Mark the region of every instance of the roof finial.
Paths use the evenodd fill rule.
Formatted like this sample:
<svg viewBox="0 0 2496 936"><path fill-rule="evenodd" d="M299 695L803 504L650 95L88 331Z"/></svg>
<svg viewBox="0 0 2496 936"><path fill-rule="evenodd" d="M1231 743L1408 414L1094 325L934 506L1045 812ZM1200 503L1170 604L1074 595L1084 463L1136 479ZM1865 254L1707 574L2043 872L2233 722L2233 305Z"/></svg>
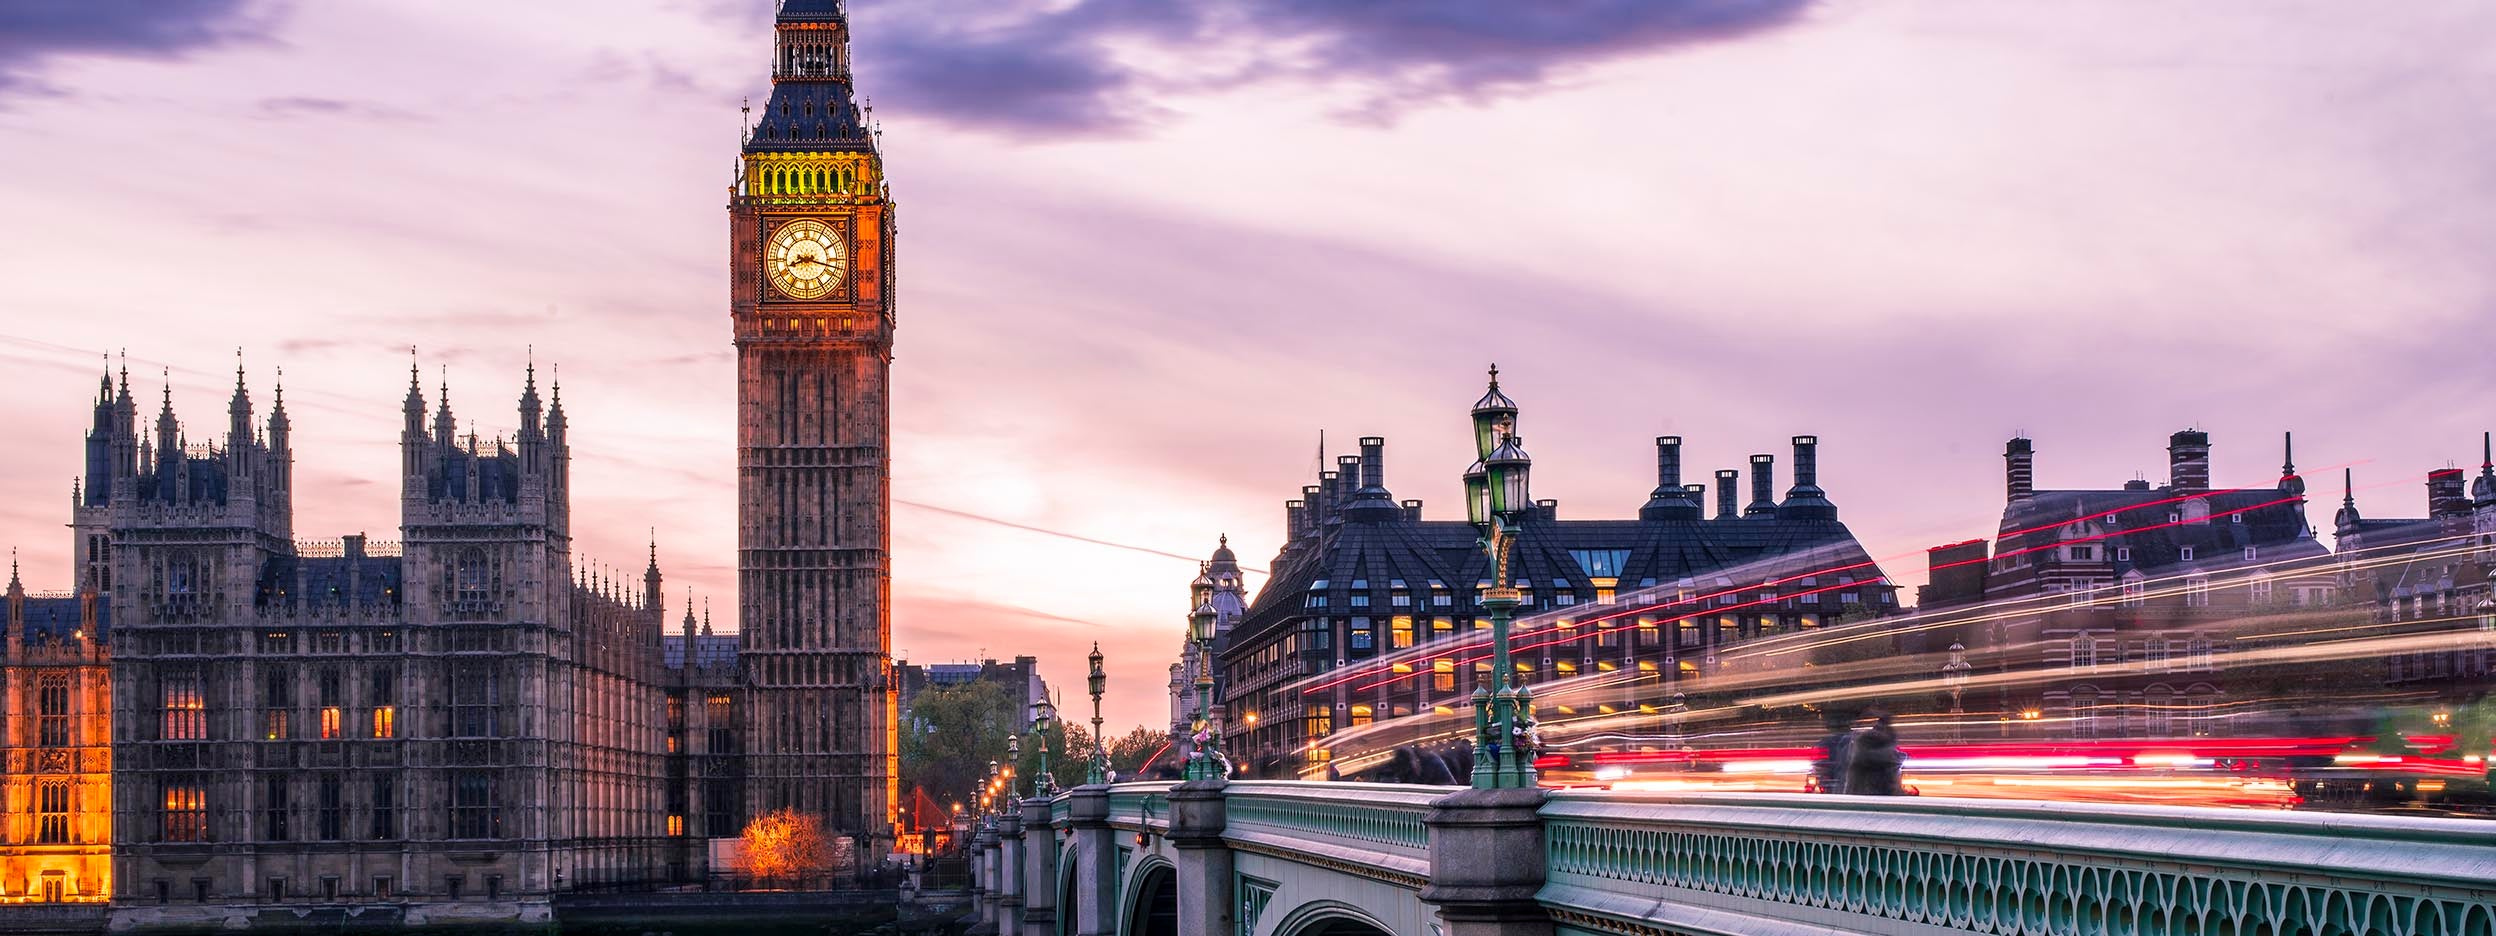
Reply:
<svg viewBox="0 0 2496 936"><path fill-rule="evenodd" d="M2354 508L2353 485L2353 468L2344 467L2344 494L2343 505L2350 508Z"/></svg>
<svg viewBox="0 0 2496 936"><path fill-rule="evenodd" d="M1490 365L1488 372L1489 378L1489 388L1493 390L1497 390L1499 385L1498 380L1499 370L1495 362Z"/></svg>
<svg viewBox="0 0 2496 936"><path fill-rule="evenodd" d="M273 392L275 406L282 409L283 401L283 369L280 365L275 368L275 381Z"/></svg>
<svg viewBox="0 0 2496 936"><path fill-rule="evenodd" d="M236 352L237 363L236 370L237 379L236 388L238 392L243 391L245 378L244 359L244 349L237 345Z"/></svg>
<svg viewBox="0 0 2496 936"><path fill-rule="evenodd" d="M12 545L10 552L11 556L11 567L10 586L14 589L20 586L18 548Z"/></svg>
<svg viewBox="0 0 2496 936"><path fill-rule="evenodd" d="M1218 538L1218 548L1227 548L1227 533L1221 533Z"/></svg>

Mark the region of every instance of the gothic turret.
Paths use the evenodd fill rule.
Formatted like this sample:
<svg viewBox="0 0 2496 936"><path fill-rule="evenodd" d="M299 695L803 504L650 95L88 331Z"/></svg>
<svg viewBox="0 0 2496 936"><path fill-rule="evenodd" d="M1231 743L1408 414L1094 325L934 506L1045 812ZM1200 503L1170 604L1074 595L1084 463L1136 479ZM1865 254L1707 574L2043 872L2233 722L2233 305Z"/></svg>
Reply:
<svg viewBox="0 0 2496 936"><path fill-rule="evenodd" d="M2341 506L2335 515L2335 537L2343 541L2356 534L2361 523L2362 519L2354 500L2353 491L2353 469L2344 467L2344 496ZM2341 548L2345 551L2347 547L2344 541Z"/></svg>
<svg viewBox="0 0 2496 936"><path fill-rule="evenodd" d="M2496 433L2483 433L2483 462L2481 472L2473 483L2472 496L2474 504L2481 508L2496 507Z"/></svg>

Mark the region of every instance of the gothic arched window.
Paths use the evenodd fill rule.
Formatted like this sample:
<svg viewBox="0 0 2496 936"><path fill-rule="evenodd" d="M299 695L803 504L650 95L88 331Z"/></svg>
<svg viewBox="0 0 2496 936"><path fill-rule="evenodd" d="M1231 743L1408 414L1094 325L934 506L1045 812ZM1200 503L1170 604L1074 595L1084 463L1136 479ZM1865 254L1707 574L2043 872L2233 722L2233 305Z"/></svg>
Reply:
<svg viewBox="0 0 2496 936"><path fill-rule="evenodd" d="M482 549L470 548L461 553L458 560L455 579L456 599L463 602L485 601L489 594L489 567L487 557Z"/></svg>

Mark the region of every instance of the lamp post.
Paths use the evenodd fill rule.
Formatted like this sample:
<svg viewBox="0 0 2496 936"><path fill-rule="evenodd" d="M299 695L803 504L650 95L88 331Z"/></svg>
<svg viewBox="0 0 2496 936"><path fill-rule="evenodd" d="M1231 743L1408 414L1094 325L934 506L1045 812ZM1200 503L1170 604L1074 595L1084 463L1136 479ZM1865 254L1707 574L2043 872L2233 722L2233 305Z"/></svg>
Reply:
<svg viewBox="0 0 2496 936"><path fill-rule="evenodd" d="M1493 686L1477 685L1473 695L1476 732L1472 785L1478 789L1530 788L1537 785L1531 759L1535 737L1530 690L1514 685L1509 640L1510 617L1522 599L1507 565L1511 548L1533 506L1529 494L1530 461L1516 432L1516 404L1499 391L1496 366L1491 367L1488 391L1475 405L1471 413L1479 460L1464 474L1468 514L1489 560L1491 580L1479 603L1491 615Z"/></svg>
<svg viewBox="0 0 2496 936"><path fill-rule="evenodd" d="M1004 769L1005 783L1005 801L1009 803L1020 799L1020 780L1016 767L1019 763L1020 749L1020 733L1007 735L1007 756Z"/></svg>
<svg viewBox="0 0 2496 936"><path fill-rule="evenodd" d="M1050 749L1046 732L1052 725L1056 712L1052 701L1044 698L1035 708L1034 732L1039 748L1038 775L1033 782L1033 794L1038 797L1052 797L1056 790L1049 759Z"/></svg>
<svg viewBox="0 0 2496 936"><path fill-rule="evenodd" d="M982 788L982 814L992 814L996 803L996 794L1001 776L999 762L993 759L988 766L988 776Z"/></svg>
<svg viewBox="0 0 2496 936"><path fill-rule="evenodd" d="M1943 679L1951 698L1952 732L1955 739L1961 731L1961 717L1964 713L1963 704L1964 687L1973 665L1967 661L1965 648L1962 643L1954 641L1948 648L1949 660L1941 667Z"/></svg>
<svg viewBox="0 0 2496 936"><path fill-rule="evenodd" d="M1103 735L1103 718L1101 714L1101 701L1104 693L1106 680L1102 656L1097 641L1089 656L1088 688L1092 704L1091 726L1093 747L1088 761L1086 783L1095 785L1107 783L1108 761Z"/></svg>
<svg viewBox="0 0 2496 936"><path fill-rule="evenodd" d="M1183 779L1191 781L1227 778L1228 769L1220 754L1218 732L1211 722L1210 701L1214 689L1212 649L1218 618L1209 602L1198 606L1190 616L1190 631L1197 648L1198 670L1195 685L1197 711L1192 727L1192 747L1187 756Z"/></svg>

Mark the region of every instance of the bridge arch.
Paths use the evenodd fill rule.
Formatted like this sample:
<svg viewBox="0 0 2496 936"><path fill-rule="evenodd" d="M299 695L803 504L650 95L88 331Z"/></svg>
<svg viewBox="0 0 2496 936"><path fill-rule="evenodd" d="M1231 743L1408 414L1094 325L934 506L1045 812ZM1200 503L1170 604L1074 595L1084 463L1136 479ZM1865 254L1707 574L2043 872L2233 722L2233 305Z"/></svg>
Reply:
<svg viewBox="0 0 2496 936"><path fill-rule="evenodd" d="M1169 860L1158 855L1149 855L1141 858L1130 875L1130 881L1121 905L1119 936L1179 936L1176 868Z"/></svg>
<svg viewBox="0 0 2496 936"><path fill-rule="evenodd" d="M1083 903L1079 883L1081 872L1079 847L1071 837L1060 851L1057 865L1057 892L1055 933L1059 936L1073 936Z"/></svg>
<svg viewBox="0 0 2496 936"><path fill-rule="evenodd" d="M1318 900L1299 906L1277 923L1271 932L1275 936L1394 936L1393 932L1385 923L1354 905L1332 900Z"/></svg>

